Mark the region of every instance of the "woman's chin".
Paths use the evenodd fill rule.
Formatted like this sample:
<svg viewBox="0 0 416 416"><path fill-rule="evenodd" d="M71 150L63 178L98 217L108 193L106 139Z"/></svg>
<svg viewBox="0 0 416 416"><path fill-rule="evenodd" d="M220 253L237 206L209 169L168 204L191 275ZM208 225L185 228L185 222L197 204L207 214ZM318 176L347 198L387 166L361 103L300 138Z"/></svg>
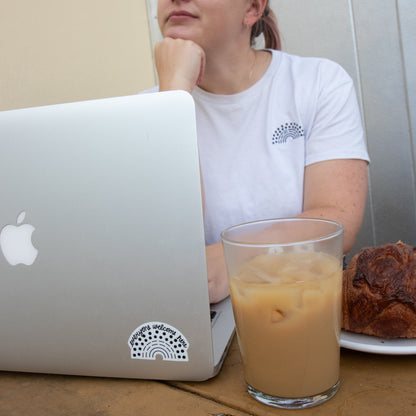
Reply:
<svg viewBox="0 0 416 416"><path fill-rule="evenodd" d="M173 27L168 29L163 32L163 37L169 37L175 39L180 39L196 41L196 37L194 32L185 27Z"/></svg>

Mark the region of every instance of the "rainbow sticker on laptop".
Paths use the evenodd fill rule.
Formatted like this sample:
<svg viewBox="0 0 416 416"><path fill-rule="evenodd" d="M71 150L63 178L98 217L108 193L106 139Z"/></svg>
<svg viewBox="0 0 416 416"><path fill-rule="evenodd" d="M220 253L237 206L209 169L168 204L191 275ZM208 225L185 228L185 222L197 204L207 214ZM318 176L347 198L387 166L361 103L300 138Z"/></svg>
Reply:
<svg viewBox="0 0 416 416"><path fill-rule="evenodd" d="M176 328L168 324L160 322L149 322L143 324L134 330L129 338L128 342L131 352L131 359L154 360L159 356L165 361L180 361L184 362L189 361L187 352L189 344L185 336Z"/></svg>

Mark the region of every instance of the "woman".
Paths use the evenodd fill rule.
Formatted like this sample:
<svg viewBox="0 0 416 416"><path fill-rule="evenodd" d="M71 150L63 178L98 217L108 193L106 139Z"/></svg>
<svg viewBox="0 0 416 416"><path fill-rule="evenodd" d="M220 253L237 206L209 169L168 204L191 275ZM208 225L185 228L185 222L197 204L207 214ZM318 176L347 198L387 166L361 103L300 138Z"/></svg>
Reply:
<svg viewBox="0 0 416 416"><path fill-rule="evenodd" d="M183 89L192 94L196 104L198 138L205 202L205 228L207 248L208 276L211 302L217 302L228 294L228 285L219 233L225 228L238 223L260 219L297 216L332 219L344 225L344 252L348 252L352 247L362 221L367 191L367 164L368 160L358 107L352 81L340 66L328 60L293 56L278 51L280 43L276 22L267 0L158 0L158 21L164 40L155 46L155 56L160 91ZM265 36L266 50L256 50L252 47L254 38L263 32Z"/></svg>

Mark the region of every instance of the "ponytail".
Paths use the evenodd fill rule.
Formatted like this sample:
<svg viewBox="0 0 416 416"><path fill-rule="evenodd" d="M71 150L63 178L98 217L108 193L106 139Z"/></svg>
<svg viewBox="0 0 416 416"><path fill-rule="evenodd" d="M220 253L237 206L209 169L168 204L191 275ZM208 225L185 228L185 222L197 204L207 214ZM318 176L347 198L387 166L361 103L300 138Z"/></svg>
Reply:
<svg viewBox="0 0 416 416"><path fill-rule="evenodd" d="M263 34L265 42L265 47L269 49L281 50L281 43L280 36L277 23L277 19L274 13L271 9L268 1L262 16L257 22L253 25L250 38L251 45L254 45L256 38L262 34Z"/></svg>

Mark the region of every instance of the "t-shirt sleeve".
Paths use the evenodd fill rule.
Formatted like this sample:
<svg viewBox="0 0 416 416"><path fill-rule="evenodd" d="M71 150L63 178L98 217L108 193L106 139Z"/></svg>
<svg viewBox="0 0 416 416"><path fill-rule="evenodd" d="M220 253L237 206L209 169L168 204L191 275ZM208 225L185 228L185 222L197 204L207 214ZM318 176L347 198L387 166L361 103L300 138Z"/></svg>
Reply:
<svg viewBox="0 0 416 416"><path fill-rule="evenodd" d="M306 134L306 165L322 161L336 159L361 159L369 161L364 131L362 125L361 116L353 82L351 78L342 67L332 61L324 60L320 64L317 76L315 110L311 117L310 124Z"/></svg>

